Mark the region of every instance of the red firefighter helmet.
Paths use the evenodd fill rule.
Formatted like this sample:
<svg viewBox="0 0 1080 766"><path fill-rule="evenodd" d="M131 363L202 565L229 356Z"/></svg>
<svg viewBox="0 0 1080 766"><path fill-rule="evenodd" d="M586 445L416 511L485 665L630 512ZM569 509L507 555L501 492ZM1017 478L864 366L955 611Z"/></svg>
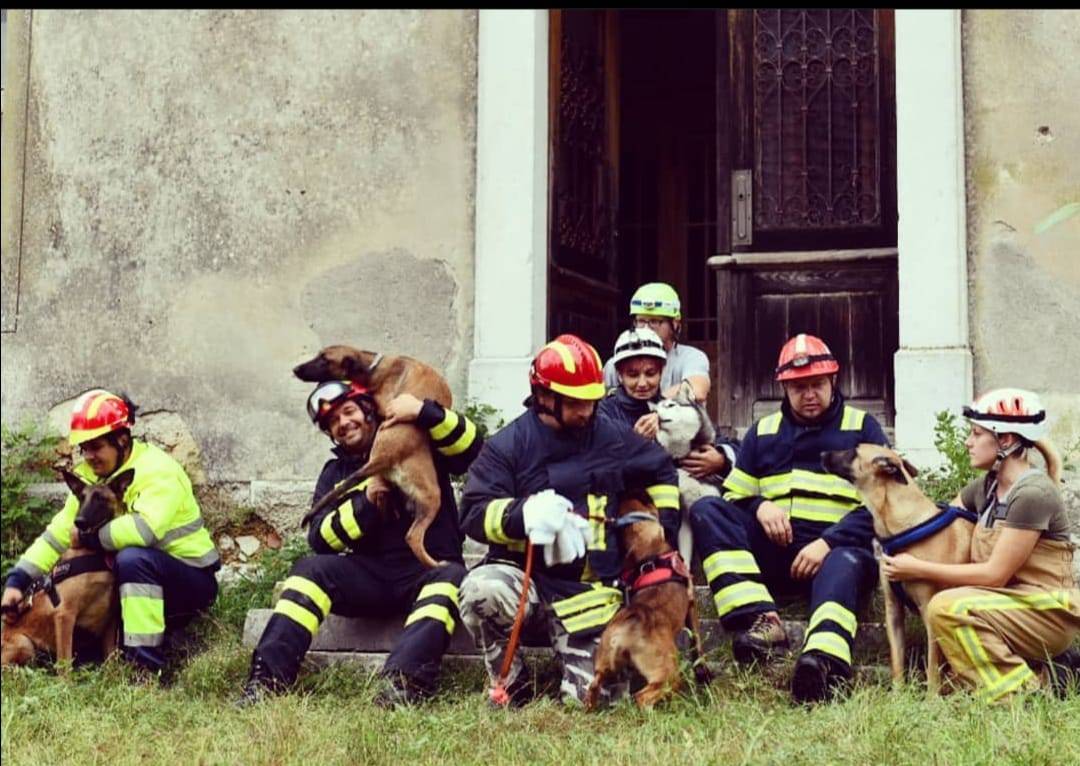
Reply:
<svg viewBox="0 0 1080 766"><path fill-rule="evenodd" d="M324 431L328 430L326 419L336 406L347 400L355 400L370 417L375 408L374 400L369 390L359 382L348 380L332 380L318 384L309 396L307 403L307 410L310 420Z"/></svg>
<svg viewBox="0 0 1080 766"><path fill-rule="evenodd" d="M531 365L529 374L530 384L579 400L598 400L604 397L603 367L599 354L593 346L573 334L563 334L547 344L537 353Z"/></svg>
<svg viewBox="0 0 1080 766"><path fill-rule="evenodd" d="M126 401L121 397L101 389L94 389L85 393L78 398L74 406L70 422L70 445L77 446L116 430L130 427L134 420Z"/></svg>
<svg viewBox="0 0 1080 766"><path fill-rule="evenodd" d="M839 365L828 346L820 339L812 335L800 333L787 341L781 350L776 370L776 382L836 373L839 369Z"/></svg>

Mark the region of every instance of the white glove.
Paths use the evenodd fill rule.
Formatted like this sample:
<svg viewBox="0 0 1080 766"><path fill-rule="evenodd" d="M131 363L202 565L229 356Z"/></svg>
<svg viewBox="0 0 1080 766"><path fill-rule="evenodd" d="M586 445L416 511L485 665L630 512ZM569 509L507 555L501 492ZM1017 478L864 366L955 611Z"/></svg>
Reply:
<svg viewBox="0 0 1080 766"><path fill-rule="evenodd" d="M587 520L573 513L569 513L563 527L556 535L554 542L544 546L545 564L549 566L569 563L583 557L586 553L588 543L591 537L591 525Z"/></svg>
<svg viewBox="0 0 1080 766"><path fill-rule="evenodd" d="M550 489L531 495L523 504L522 513L524 528L529 540L535 545L548 545L554 541L557 533L562 529L572 508L572 502Z"/></svg>

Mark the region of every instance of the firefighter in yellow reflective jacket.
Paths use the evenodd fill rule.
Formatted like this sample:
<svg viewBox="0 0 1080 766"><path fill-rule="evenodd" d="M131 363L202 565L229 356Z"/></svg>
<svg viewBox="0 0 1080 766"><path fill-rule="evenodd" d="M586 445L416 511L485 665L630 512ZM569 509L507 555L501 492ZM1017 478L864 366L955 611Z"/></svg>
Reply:
<svg viewBox="0 0 1080 766"><path fill-rule="evenodd" d="M563 664L562 700L582 700L594 674L593 657L602 632L624 600L618 583L623 557L614 525L621 491L635 489L647 492L657 506L669 542L675 543L680 518L676 470L664 449L611 420L595 417L596 402L604 396L600 359L593 347L574 335L561 335L538 352L530 371L531 392L526 411L490 439L470 470L462 500L462 520L467 535L490 546L483 564L471 570L461 586L461 617L482 652L491 682L497 681L522 591L526 541L534 542L533 578L528 593L522 635L534 642L547 636ZM532 684L520 656L514 655L506 683L506 698L491 703L518 706L532 698ZM607 693L614 697L621 691L613 687Z"/></svg>
<svg viewBox="0 0 1080 766"><path fill-rule="evenodd" d="M78 397L71 419L70 443L79 449L84 460L73 471L89 483L102 483L131 469L135 474L122 499L127 512L105 525L95 534L82 534L73 526L79 502L72 494L44 531L25 552L7 578L3 604L17 603L33 580L47 574L70 546L116 552L114 570L120 593L123 653L129 660L155 673L163 667L166 634L180 629L200 611L210 607L217 594L216 572L220 567L220 558L201 516L188 476L175 460L155 446L133 439L130 431L136 407L125 398L96 388Z"/></svg>
<svg viewBox="0 0 1080 766"><path fill-rule="evenodd" d="M340 505L328 507L312 518L307 539L315 553L294 563L273 613L253 653L249 678L237 705L244 706L258 701L268 692L283 691L294 682L304 656L325 618L331 613L349 617L405 611L404 627L382 669L382 687L373 700L377 706L389 708L421 702L434 693L441 662L458 622L458 587L465 573L462 555L463 542L450 475L464 473L484 442L472 420L433 401L402 394L390 402L381 423L414 423L429 434L441 493L440 509L424 537L425 548L444 565L429 569L418 561L404 538L413 520L403 507L403 496L379 475L360 482ZM372 395L356 381L331 381L318 384L308 399L308 416L333 440L335 458L326 463L317 482L313 505L365 463L381 418Z"/></svg>
<svg viewBox="0 0 1080 766"><path fill-rule="evenodd" d="M877 569L872 553L873 521L853 485L821 468L821 451L850 449L862 442L886 444L884 433L874 417L845 403L835 384L839 365L824 341L803 333L788 340L781 352L775 376L786 392L780 411L759 420L746 435L735 465L725 480L723 498L703 498L690 508L695 543L724 628L735 633L731 647L737 663L764 661L789 644L769 588L809 595L810 613L806 637L792 677L792 695L797 702L812 702L829 698L851 678L851 648L856 633L858 604L873 590Z"/></svg>
<svg viewBox="0 0 1080 766"><path fill-rule="evenodd" d="M1012 388L990 390L963 411L972 428L966 442L972 467L988 472L967 485L953 502L980 515L972 538L971 564L948 564L926 561L905 553L883 558L882 571L892 580L926 579L950 587L936 594L926 607L927 622L953 672L989 703L1004 699L1016 692L1037 689L1049 680L1059 693L1080 679L1080 650L1072 644L1080 633L1080 591L1074 578L1072 532L1076 531L1060 494L1060 458L1045 437L1047 413L1034 392ZM1035 468L1027 456L1031 447L1040 450L1047 464L1047 472Z"/></svg>

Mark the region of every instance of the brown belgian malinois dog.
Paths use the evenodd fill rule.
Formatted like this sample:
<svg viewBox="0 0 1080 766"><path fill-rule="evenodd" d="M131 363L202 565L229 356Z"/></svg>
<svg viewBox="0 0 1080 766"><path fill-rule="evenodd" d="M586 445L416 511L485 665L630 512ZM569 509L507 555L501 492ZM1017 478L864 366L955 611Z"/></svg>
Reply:
<svg viewBox="0 0 1080 766"><path fill-rule="evenodd" d="M874 521L875 534L881 541L896 536L934 518L942 510L922 492L912 479L918 474L917 469L890 449L877 445L864 443L851 450L822 453L822 464L825 469L850 481L859 490ZM921 559L943 563L969 563L974 523L957 517L951 524L904 549ZM905 642L904 625L904 604L882 573L880 580L886 611L885 625L890 649L891 674L895 683L903 679ZM927 680L929 693L936 694L940 688L940 651L925 619L925 607L942 587L931 581L904 581L903 590L917 606L927 628Z"/></svg>
<svg viewBox="0 0 1080 766"><path fill-rule="evenodd" d="M101 553L87 548L69 548L61 557L49 577L35 582L28 590L22 603L5 613L3 634L0 640L0 665L21 665L31 662L38 652L48 652L60 661L59 671L66 674L73 656L74 627L80 627L100 638L105 658L116 649L119 618L119 600L113 574ZM80 503L74 524L81 534L95 532L123 511L123 497L135 475L134 469L128 469L105 484L88 484L80 477L66 470L61 472L65 481Z"/></svg>
<svg viewBox="0 0 1080 766"><path fill-rule="evenodd" d="M656 508L642 498L629 495L620 502L619 519L632 514L642 519L621 527L625 553L623 579L630 591L630 603L622 608L607 625L595 654L595 675L586 695L585 706L588 711L594 708L602 688L628 666L634 667L645 679L646 685L634 695L639 708L649 708L676 692L681 685L676 638L685 625L693 631L695 676L698 683L709 683L709 672L703 661L702 636L691 574L679 555L666 541Z"/></svg>
<svg viewBox="0 0 1080 766"><path fill-rule="evenodd" d="M379 428L373 441L367 462L317 502L300 523L303 527L322 509L339 503L358 482L371 476L379 475L398 487L408 499L414 518L406 536L406 542L419 561L429 568L441 564L428 554L424 545L425 534L440 509L441 492L428 438L424 431L413 424L397 423L388 428ZM431 399L448 409L452 404L452 394L444 378L430 366L406 356L387 356L342 345L333 345L322 349L314 358L295 367L293 372L301 380L312 382L346 379L358 382L369 388L381 414L397 395L408 392L419 399Z"/></svg>

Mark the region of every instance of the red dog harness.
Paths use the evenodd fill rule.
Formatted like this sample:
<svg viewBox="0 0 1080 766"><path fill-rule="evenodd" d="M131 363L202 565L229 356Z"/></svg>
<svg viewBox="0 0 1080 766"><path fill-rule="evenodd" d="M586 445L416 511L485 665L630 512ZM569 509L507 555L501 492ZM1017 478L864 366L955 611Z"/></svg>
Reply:
<svg viewBox="0 0 1080 766"><path fill-rule="evenodd" d="M651 587L674 581L683 585L689 585L691 574L686 564L681 557L678 551L671 551L660 555L652 557L641 562L634 567L629 567L622 572L621 579L627 589L628 597L645 588Z"/></svg>

